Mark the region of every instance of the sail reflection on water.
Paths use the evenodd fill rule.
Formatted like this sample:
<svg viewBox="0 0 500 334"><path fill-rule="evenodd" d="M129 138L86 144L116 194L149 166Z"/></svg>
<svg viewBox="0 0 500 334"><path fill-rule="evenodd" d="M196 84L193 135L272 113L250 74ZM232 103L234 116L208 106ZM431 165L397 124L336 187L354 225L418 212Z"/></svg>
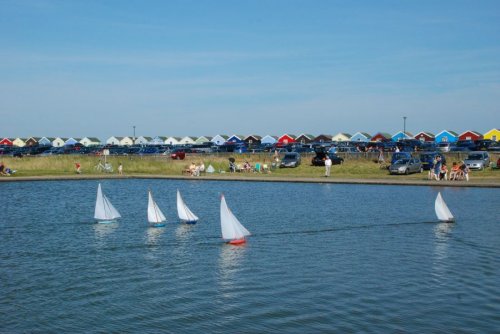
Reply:
<svg viewBox="0 0 500 334"><path fill-rule="evenodd" d="M232 297L231 290L235 284L235 277L243 268L243 263L247 250L245 246L236 246L225 244L221 246L221 249L219 259L218 282L219 282L222 294L225 297Z"/></svg>
<svg viewBox="0 0 500 334"><path fill-rule="evenodd" d="M164 233L165 229L161 229L152 227L150 227L146 229L145 239L145 243L150 246L157 245L162 234Z"/></svg>
<svg viewBox="0 0 500 334"><path fill-rule="evenodd" d="M94 224L92 225L94 230L95 237L97 240L101 240L116 230L118 226L118 223L112 223L108 224Z"/></svg>
<svg viewBox="0 0 500 334"><path fill-rule="evenodd" d="M434 275L439 279L446 276L446 270L448 263L447 263L449 244L450 239L452 230L455 225L447 223L439 223L434 227L435 243L433 263L433 267Z"/></svg>
<svg viewBox="0 0 500 334"><path fill-rule="evenodd" d="M192 228L193 229L194 228L193 225L181 224L179 224L175 231L175 235L177 240L181 242L186 242L191 235Z"/></svg>

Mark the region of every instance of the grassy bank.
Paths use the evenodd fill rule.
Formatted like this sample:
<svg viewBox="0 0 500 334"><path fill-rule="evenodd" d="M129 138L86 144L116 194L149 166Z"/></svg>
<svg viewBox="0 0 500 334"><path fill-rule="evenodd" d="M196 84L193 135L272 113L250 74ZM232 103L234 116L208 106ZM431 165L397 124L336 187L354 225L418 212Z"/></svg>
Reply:
<svg viewBox="0 0 500 334"><path fill-rule="evenodd" d="M197 155L188 157L184 160L172 160L168 156L150 157L132 156L108 157L107 161L111 163L114 169L113 174L117 174L117 168L119 163L123 164L124 175L170 175L181 176L183 170L192 162L199 164L203 162L207 168L211 164L216 170L215 174L223 178L229 176L228 169L228 155ZM99 162L99 157L91 156L61 156L37 157L25 157L21 158L3 157L3 161L7 167L18 171L11 177L34 176L48 176L75 175L75 163L80 163L83 175L99 175L106 174L94 168ZM346 156L344 165L333 165L331 178L382 179L392 179L397 178L415 180L423 180L427 178L427 172L405 176L392 176L384 169L380 169L377 163L373 162L373 157L367 156ZM244 176L249 178L258 177L315 178L321 178L324 174L324 167L315 167L310 165L311 155L302 155L302 164L298 168L274 169L268 174L248 173L238 173L239 176ZM248 161L253 165L257 162L271 166L271 157L267 154L249 154L247 155L234 155L236 162L242 165L244 161ZM471 171L471 179L475 180L500 182L500 171L488 169L484 171ZM457 160L461 157L450 156L446 159L451 162ZM492 159L498 159L495 155Z"/></svg>

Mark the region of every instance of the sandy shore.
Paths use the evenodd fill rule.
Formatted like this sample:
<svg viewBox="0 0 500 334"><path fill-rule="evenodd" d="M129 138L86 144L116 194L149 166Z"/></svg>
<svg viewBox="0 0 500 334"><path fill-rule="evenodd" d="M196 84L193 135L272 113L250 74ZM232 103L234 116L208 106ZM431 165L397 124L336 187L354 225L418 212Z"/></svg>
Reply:
<svg viewBox="0 0 500 334"><path fill-rule="evenodd" d="M451 187L477 187L500 188L500 181L494 180L472 180L468 182L464 181L442 181L414 180L404 179L396 176L392 179L367 179L345 178L326 178L322 177L316 178L307 178L301 177L297 178L283 177L248 177L228 174L220 175L194 177L186 176L160 175L148 175L139 174L135 175L69 175L47 176L34 176L26 177L8 176L0 177L0 182L46 181L63 180L88 180L111 179L163 179L186 180L223 181L256 182L282 182L305 183L351 184L386 185L426 186Z"/></svg>

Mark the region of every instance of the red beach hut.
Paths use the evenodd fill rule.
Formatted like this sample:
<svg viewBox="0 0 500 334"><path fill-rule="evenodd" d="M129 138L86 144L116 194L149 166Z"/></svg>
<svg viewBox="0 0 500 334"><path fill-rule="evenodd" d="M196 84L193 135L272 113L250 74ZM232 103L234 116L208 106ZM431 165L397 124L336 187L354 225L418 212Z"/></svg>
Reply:
<svg viewBox="0 0 500 334"><path fill-rule="evenodd" d="M285 134L278 138L278 145L281 146L282 146L297 142L296 141L296 137L293 135Z"/></svg>
<svg viewBox="0 0 500 334"><path fill-rule="evenodd" d="M13 140L8 138L4 138L0 141L0 145L7 146L13 146Z"/></svg>
<svg viewBox="0 0 500 334"><path fill-rule="evenodd" d="M459 140L462 141L467 140L471 140L476 141L474 140L479 140L483 139L483 135L476 131L473 131L469 130L459 135Z"/></svg>

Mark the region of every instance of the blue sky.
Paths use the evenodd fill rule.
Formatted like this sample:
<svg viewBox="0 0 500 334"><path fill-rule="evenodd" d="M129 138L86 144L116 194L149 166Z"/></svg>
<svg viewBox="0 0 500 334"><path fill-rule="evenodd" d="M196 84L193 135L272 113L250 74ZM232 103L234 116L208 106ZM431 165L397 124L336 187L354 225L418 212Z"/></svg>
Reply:
<svg viewBox="0 0 500 334"><path fill-rule="evenodd" d="M364 131L374 134L379 131L394 133L403 129L403 116L407 116L406 129L416 134L422 130L437 132L448 129L460 132L470 129L484 132L500 125L500 1L341 1L253 0L231 1L205 0L134 1L0 0L0 137L35 136L96 136L102 139L112 136L132 135L132 127L136 125L136 135L176 135L255 134L310 133L314 134Z"/></svg>

